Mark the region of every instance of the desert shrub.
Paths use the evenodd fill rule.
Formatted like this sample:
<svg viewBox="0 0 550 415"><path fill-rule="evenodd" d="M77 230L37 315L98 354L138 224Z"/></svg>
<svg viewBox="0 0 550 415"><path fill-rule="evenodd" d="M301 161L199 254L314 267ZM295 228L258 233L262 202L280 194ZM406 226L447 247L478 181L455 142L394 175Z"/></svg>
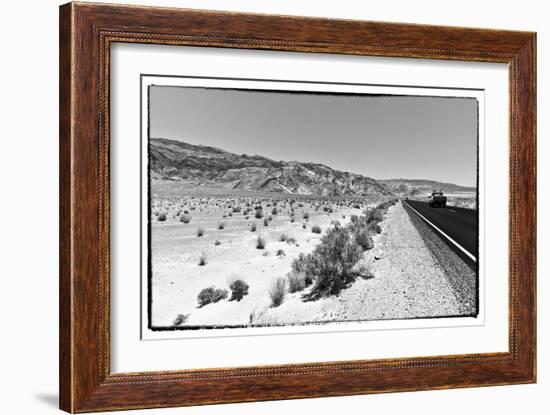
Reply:
<svg viewBox="0 0 550 415"><path fill-rule="evenodd" d="M360 246L363 250L364 251L372 249L374 246L373 240L366 229L358 229L354 236L356 244Z"/></svg>
<svg viewBox="0 0 550 415"><path fill-rule="evenodd" d="M218 229L221 230L223 230L225 227L225 223L221 222L218 224Z"/></svg>
<svg viewBox="0 0 550 415"><path fill-rule="evenodd" d="M279 249L276 251L276 255L280 257L282 257L286 256L285 251L283 249Z"/></svg>
<svg viewBox="0 0 550 415"><path fill-rule="evenodd" d="M224 289L220 289L213 287L215 286L210 286L210 287L202 289L199 294L197 298L198 299L199 307L202 307L206 305L211 303L215 303L220 301L228 297L228 291Z"/></svg>
<svg viewBox="0 0 550 415"><path fill-rule="evenodd" d="M301 254L298 258L293 261L292 266L293 271L298 272L303 272L305 276L314 280L314 286L311 292L303 298L307 300L313 300L330 295L336 295L356 278L356 273L352 270L362 256L362 251L360 247L354 243L350 230L340 227L331 227L321 239L321 243L317 246L311 254L305 255Z"/></svg>
<svg viewBox="0 0 550 415"><path fill-rule="evenodd" d="M370 222L368 225L368 231L371 233L375 233L379 234L382 232L381 228L378 223L379 222Z"/></svg>
<svg viewBox="0 0 550 415"><path fill-rule="evenodd" d="M259 210L256 210L254 215L256 219L261 219L263 216L263 212L260 208Z"/></svg>
<svg viewBox="0 0 550 415"><path fill-rule="evenodd" d="M173 324L175 326L179 326L186 322L188 319L190 315L191 314L178 314L176 318L174 319Z"/></svg>
<svg viewBox="0 0 550 415"><path fill-rule="evenodd" d="M249 217L247 214L245 217L245 220L248 220L249 218Z"/></svg>
<svg viewBox="0 0 550 415"><path fill-rule="evenodd" d="M255 223L254 222L251 226L250 230L252 231L250 232L255 232L257 227Z"/></svg>
<svg viewBox="0 0 550 415"><path fill-rule="evenodd" d="M160 221L166 221L167 217L166 213L160 213L157 218L159 222Z"/></svg>
<svg viewBox="0 0 550 415"><path fill-rule="evenodd" d="M202 253L199 258L199 262L198 264L199 266L203 266L207 264L207 259L205 254L203 253Z"/></svg>
<svg viewBox="0 0 550 415"><path fill-rule="evenodd" d="M198 237L202 237L203 236L205 231L204 228L200 227L197 230L197 235Z"/></svg>
<svg viewBox="0 0 550 415"><path fill-rule="evenodd" d="M303 223L302 226L303 229L306 229L307 226L306 223Z"/></svg>
<svg viewBox="0 0 550 415"><path fill-rule="evenodd" d="M304 212L302 216L304 220L308 220L309 218L309 214L308 212Z"/></svg>
<svg viewBox="0 0 550 415"><path fill-rule="evenodd" d="M248 294L249 285L244 281L240 279L237 279L230 284L231 294L229 301L239 301L245 296Z"/></svg>
<svg viewBox="0 0 550 415"><path fill-rule="evenodd" d="M271 212L272 215L277 215L278 213L278 212L277 208L274 207Z"/></svg>
<svg viewBox="0 0 550 415"><path fill-rule="evenodd" d="M257 238L256 247L258 249L264 249L266 245L265 239L260 236Z"/></svg>
<svg viewBox="0 0 550 415"><path fill-rule="evenodd" d="M273 221L273 216L271 215L269 216L268 217L267 219L270 221Z"/></svg>
<svg viewBox="0 0 550 415"><path fill-rule="evenodd" d="M291 272L287 274L288 284L288 290L291 294L298 291L302 291L306 286L306 279L304 273Z"/></svg>
<svg viewBox="0 0 550 415"><path fill-rule="evenodd" d="M210 286L212 287L205 288L201 290L197 298L199 305L199 307L202 307L212 302L213 302L214 294L216 290L215 286Z"/></svg>
<svg viewBox="0 0 550 415"><path fill-rule="evenodd" d="M224 289L215 289L212 301L213 302L215 303L220 301L228 297L228 291Z"/></svg>
<svg viewBox="0 0 550 415"><path fill-rule="evenodd" d="M283 233L283 234L280 235L279 240L280 242L284 242L288 240L288 236L287 235Z"/></svg>
<svg viewBox="0 0 550 415"><path fill-rule="evenodd" d="M217 246L221 244L222 243L218 240L215 240L214 245Z"/></svg>
<svg viewBox="0 0 550 415"><path fill-rule="evenodd" d="M182 214L184 215L180 216L180 222L182 222L186 224L190 222L191 218L188 214Z"/></svg>
<svg viewBox="0 0 550 415"><path fill-rule="evenodd" d="M312 233L320 234L322 231L320 226L316 225L314 225L313 227L312 225L311 231L312 229Z"/></svg>
<svg viewBox="0 0 550 415"><path fill-rule="evenodd" d="M269 289L269 295L271 299L271 307L276 307L280 306L283 302L285 298L286 294L286 286L287 284L285 278L278 278L273 281L271 286Z"/></svg>
<svg viewBox="0 0 550 415"><path fill-rule="evenodd" d="M264 226L268 226L269 225L269 221L268 218L264 218L263 223Z"/></svg>
<svg viewBox="0 0 550 415"><path fill-rule="evenodd" d="M291 237L287 238L286 242L289 244L296 244L297 241L296 240L294 237Z"/></svg>

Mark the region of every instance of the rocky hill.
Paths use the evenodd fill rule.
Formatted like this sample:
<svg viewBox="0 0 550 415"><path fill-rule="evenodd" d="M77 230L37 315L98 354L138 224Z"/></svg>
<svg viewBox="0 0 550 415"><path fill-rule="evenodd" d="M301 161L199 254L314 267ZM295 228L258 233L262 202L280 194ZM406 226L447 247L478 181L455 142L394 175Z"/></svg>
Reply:
<svg viewBox="0 0 550 415"><path fill-rule="evenodd" d="M235 189L305 195L338 196L355 196L392 195L392 191L372 178L352 173L339 171L322 164L293 161L276 161L260 156L239 155L217 148L199 145L193 145L175 140L152 137L149 141L149 160L152 180L190 181L205 186L219 186L229 189Z"/></svg>
<svg viewBox="0 0 550 415"><path fill-rule="evenodd" d="M467 187L454 184L422 179L378 179L377 182L386 187L388 191L400 196L417 196L430 193L434 190L441 190L445 193L451 194L462 193L476 193L476 187Z"/></svg>

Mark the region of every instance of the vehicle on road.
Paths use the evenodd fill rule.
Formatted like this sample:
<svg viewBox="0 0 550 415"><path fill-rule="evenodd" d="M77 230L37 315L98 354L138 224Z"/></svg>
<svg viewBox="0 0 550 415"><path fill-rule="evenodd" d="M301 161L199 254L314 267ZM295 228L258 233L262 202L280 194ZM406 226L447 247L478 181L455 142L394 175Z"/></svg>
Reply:
<svg viewBox="0 0 550 415"><path fill-rule="evenodd" d="M430 196L428 198L428 205L431 207L441 207L445 208L446 206L447 201L447 197L443 195L443 193L441 190L439 191L434 190Z"/></svg>

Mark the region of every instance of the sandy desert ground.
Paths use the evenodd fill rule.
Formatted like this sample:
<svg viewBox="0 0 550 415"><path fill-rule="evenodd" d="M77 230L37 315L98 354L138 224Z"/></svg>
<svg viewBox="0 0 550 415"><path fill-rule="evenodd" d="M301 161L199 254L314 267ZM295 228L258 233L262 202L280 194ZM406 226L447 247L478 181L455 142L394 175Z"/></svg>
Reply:
<svg viewBox="0 0 550 415"><path fill-rule="evenodd" d="M254 312L270 305L269 289L274 279L285 276L290 270L292 260L302 253L310 253L319 242L324 231L336 220L345 225L352 214L358 215L365 209L374 207L379 200L337 200L329 201L311 198L221 197L186 197L153 199L151 228L152 234L152 322L154 326L171 326L178 315L186 316L184 325L245 325L249 323ZM243 279L249 285L248 294L239 301L225 300L199 307L197 297L202 289L212 286L229 291L229 284L236 279ZM254 207L262 205L263 218L256 218ZM265 241L264 249L257 249L258 237ZM322 229L320 234L311 231L316 225ZM188 223L181 222L182 215L190 219ZM198 237L199 228L205 233ZM206 263L200 266L202 256Z"/></svg>
<svg viewBox="0 0 550 415"><path fill-rule="evenodd" d="M379 233L372 233L373 247L365 251L357 265L362 275L336 295L324 296L313 301L305 301L304 296L312 290L312 285L291 293L287 284L292 262L298 255L310 253L320 244L322 236L337 222L346 227L352 215L361 215L382 203L383 199L329 199L275 197L221 196L169 198L164 196L152 198L152 325L158 327L194 327L303 324L310 323L465 315L471 312L471 307L464 306L464 299L457 296L443 269L428 248L400 202L389 208L380 223ZM227 291L227 297L204 305L198 303L199 292L209 287ZM284 299L280 305L274 305L269 291L275 281L281 278L286 280ZM237 280L245 281L249 291L239 301L231 300L231 283ZM258 237L265 241L265 246L258 250ZM322 233L312 232L317 225Z"/></svg>

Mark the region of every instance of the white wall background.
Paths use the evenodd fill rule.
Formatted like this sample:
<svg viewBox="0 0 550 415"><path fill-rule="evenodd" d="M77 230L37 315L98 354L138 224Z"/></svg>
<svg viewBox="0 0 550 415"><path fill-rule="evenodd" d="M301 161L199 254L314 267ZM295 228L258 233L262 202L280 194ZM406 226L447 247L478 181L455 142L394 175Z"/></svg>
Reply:
<svg viewBox="0 0 550 415"><path fill-rule="evenodd" d="M0 345L0 377L1 389L0 412L12 414L40 414L57 413L57 372L58 239L58 4L58 0L28 0L2 3L2 51L0 101L1 138L0 163L2 188L0 208L1 274L0 303L3 336ZM543 299L547 296L549 284L545 277L550 272L549 249L550 192L544 185L550 178L550 146L547 141L549 126L547 115L550 92L543 73L550 62L550 15L547 2L533 0L511 1L505 0L448 2L433 0L360 2L351 0L326 1L272 0L252 1L242 0L146 1L132 0L133 4L164 5L197 8L313 16L538 31L538 93L539 269L538 297L539 301L539 384L529 385L332 398L227 405L134 412L165 414L229 414L332 413L344 411L348 414L390 414L402 412L409 414L447 414L484 413L515 414L523 412L538 414L548 413L550 405L550 354L549 331L550 309Z"/></svg>

